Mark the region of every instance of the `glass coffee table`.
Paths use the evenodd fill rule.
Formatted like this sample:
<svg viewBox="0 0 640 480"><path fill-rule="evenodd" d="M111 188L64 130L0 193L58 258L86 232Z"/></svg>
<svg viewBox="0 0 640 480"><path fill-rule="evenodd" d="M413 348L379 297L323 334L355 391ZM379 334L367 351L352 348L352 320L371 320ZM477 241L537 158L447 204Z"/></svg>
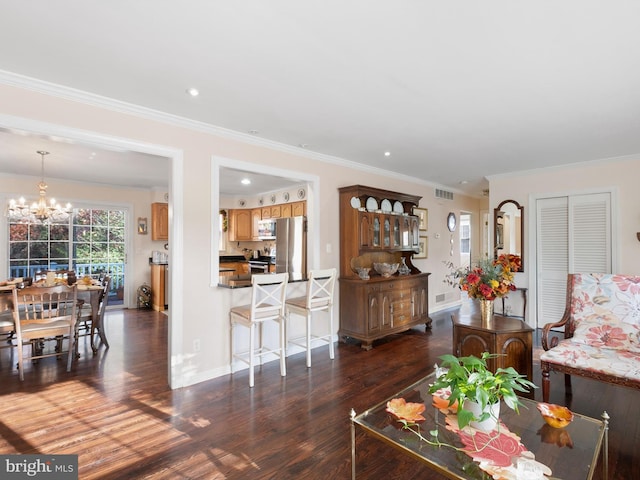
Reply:
<svg viewBox="0 0 640 480"><path fill-rule="evenodd" d="M356 427L362 428L364 432L415 458L446 477L454 479L491 479L490 475L481 470L478 463L465 453L446 446L431 445L417 435L403 427L396 417L386 411L387 402L394 398L404 398L406 402L425 403L426 409L422 414L426 420L420 423L420 433L424 439L433 440L430 432L436 429L439 442L457 447L464 447L457 432L445 428L445 415L433 405L432 395L428 392L429 386L434 380L433 373L360 414L351 410L352 480L356 479L356 444L355 437ZM574 413L574 420L564 428L553 428L546 424L537 408L537 402L521 397L523 405L517 414L503 404L499 418L509 431L520 437L520 441L528 451L535 455L535 460L547 466L552 471L551 475L527 477L523 475L517 478L573 479L592 479L601 451L604 477L607 478L608 455L607 450L608 415L604 411L602 421ZM527 469L524 461L520 468Z"/></svg>

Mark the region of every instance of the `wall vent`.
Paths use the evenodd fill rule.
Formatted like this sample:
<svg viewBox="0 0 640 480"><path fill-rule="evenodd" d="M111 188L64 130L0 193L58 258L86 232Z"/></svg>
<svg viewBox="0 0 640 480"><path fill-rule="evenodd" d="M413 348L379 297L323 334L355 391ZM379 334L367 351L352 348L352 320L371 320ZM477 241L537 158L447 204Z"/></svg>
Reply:
<svg viewBox="0 0 640 480"><path fill-rule="evenodd" d="M445 301L446 294L438 294L440 295L436 295L435 300L436 298L436 303L440 303Z"/></svg>
<svg viewBox="0 0 640 480"><path fill-rule="evenodd" d="M445 190L439 189L435 189L435 197L449 200L453 200L454 196L453 192L450 192Z"/></svg>

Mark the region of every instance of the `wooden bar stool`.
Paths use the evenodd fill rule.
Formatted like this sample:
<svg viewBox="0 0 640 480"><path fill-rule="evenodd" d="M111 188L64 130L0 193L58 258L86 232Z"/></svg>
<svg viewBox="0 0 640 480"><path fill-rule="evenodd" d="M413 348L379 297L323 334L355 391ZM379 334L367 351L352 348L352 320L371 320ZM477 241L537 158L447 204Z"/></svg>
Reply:
<svg viewBox="0 0 640 480"><path fill-rule="evenodd" d="M281 376L286 376L285 351L285 313L284 306L288 277L288 273L276 274L253 275L251 279L252 284L251 301L249 305L234 307L230 310L231 336L231 373L233 373L233 362L235 358L249 364L249 386L254 387L254 372L255 358L270 354L279 356L280 362ZM268 348L263 345L262 325L268 321L275 321L279 327L279 345L275 348ZM248 352L234 353L234 330L236 325L248 326L250 333ZM256 327L258 327L259 338L257 348L255 339Z"/></svg>
<svg viewBox="0 0 640 480"><path fill-rule="evenodd" d="M307 367L311 367L311 353L312 341L318 340L329 343L330 358L334 360L333 327L333 297L336 275L336 268L331 269L315 270L311 270L307 286L307 291L305 296L288 299L285 303L287 321L290 321L291 313L306 317L306 336L289 340L288 342L306 349L306 361ZM312 313L321 311L326 311L329 315L329 329L328 334L322 335L313 334L311 329Z"/></svg>

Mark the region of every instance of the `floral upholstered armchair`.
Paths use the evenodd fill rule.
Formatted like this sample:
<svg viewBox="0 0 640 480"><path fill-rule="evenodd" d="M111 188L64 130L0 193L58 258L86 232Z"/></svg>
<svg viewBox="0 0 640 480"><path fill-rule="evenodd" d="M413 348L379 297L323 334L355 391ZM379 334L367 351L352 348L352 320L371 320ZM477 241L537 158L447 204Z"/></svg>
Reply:
<svg viewBox="0 0 640 480"><path fill-rule="evenodd" d="M640 388L640 276L612 274L568 274L567 305L563 317L559 322L546 324L543 330L542 344L544 351L541 356L543 401L549 402L550 371L565 373L565 386L570 394L570 375L578 375L610 383L636 388ZM558 332L551 329L564 328L564 339L558 339Z"/></svg>

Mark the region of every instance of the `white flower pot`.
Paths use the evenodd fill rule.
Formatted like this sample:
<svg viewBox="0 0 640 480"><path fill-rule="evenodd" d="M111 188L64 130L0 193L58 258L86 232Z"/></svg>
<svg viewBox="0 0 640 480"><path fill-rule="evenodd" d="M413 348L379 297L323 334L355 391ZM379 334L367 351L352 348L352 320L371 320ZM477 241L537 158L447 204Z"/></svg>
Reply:
<svg viewBox="0 0 640 480"><path fill-rule="evenodd" d="M479 422L477 421L471 421L470 426L479 430L487 432L494 430L496 428L499 417L500 409L500 402L498 402L486 406L485 410L489 412L489 417L485 420ZM482 414L481 406L477 403L466 399L462 407L473 414L475 418L480 418Z"/></svg>

